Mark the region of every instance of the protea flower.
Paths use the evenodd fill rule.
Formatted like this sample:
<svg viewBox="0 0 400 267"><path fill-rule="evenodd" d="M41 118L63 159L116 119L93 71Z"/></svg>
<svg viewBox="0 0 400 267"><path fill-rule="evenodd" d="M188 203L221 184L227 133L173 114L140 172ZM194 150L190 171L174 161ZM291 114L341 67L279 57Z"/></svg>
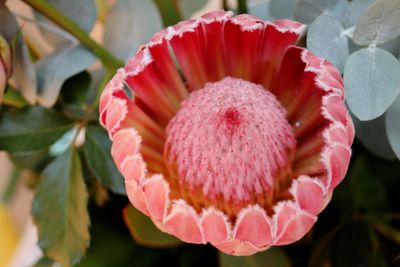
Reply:
<svg viewBox="0 0 400 267"><path fill-rule="evenodd" d="M317 216L330 200L333 189L341 182L347 170L351 153L350 147L354 137L353 125L345 106L341 75L331 63L314 55L303 48L294 46L306 26L290 20L266 22L249 15L232 16L231 12L216 11L196 19L186 20L159 32L130 59L124 68L120 69L104 90L100 103L101 122L106 128L113 142L112 153L114 161L125 178L127 194L132 204L151 219L160 230L171 234L186 242L202 244L210 243L225 253L236 255L249 255L272 246L289 244L298 240L306 234L317 220Z"/></svg>

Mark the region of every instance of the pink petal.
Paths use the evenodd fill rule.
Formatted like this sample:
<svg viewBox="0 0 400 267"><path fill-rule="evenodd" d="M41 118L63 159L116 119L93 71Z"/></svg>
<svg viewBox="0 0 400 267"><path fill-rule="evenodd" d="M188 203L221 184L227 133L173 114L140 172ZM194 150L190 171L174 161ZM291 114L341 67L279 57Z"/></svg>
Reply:
<svg viewBox="0 0 400 267"><path fill-rule="evenodd" d="M302 238L311 228L316 221L316 216L314 216L301 210L301 209L295 206L293 202L287 201L287 202L279 202L275 209L275 213L276 213L274 217L276 225L276 237L274 245L284 245L292 243Z"/></svg>
<svg viewBox="0 0 400 267"><path fill-rule="evenodd" d="M146 165L141 155L139 154L135 154L130 156L126 157L122 164L120 169L122 174L126 180L134 180L138 182L145 177L146 169Z"/></svg>
<svg viewBox="0 0 400 267"><path fill-rule="evenodd" d="M124 129L117 132L113 137L113 142L112 146L111 151L114 161L120 169L125 159L129 156L139 153L141 141L141 139L135 129L131 128L129 129Z"/></svg>
<svg viewBox="0 0 400 267"><path fill-rule="evenodd" d="M146 201L145 195L143 191L138 185L138 183L134 180L126 180L125 183L126 191L129 199L132 204L140 211L148 216L150 216L150 214Z"/></svg>
<svg viewBox="0 0 400 267"><path fill-rule="evenodd" d="M257 206L251 206L243 210L242 210L237 219L236 224L234 235L235 239L243 241L247 241L254 245L254 246L258 248L263 247L269 245L272 241L272 237L270 221L265 212L261 207Z"/></svg>
<svg viewBox="0 0 400 267"><path fill-rule="evenodd" d="M248 256L253 254L259 251L259 249L257 248L249 242L245 241L235 240L230 240L224 242L220 244L215 244L215 247L227 254L238 256Z"/></svg>
<svg viewBox="0 0 400 267"><path fill-rule="evenodd" d="M203 229L204 237L206 242L214 243L216 244L221 243L225 241L229 238L231 227L228 222L227 217L223 213L212 208L210 208L203 212L201 220L201 225Z"/></svg>
<svg viewBox="0 0 400 267"><path fill-rule="evenodd" d="M164 223L168 232L174 235L180 239L186 242L198 244L203 244L205 243L202 232L198 216L193 208L185 203L183 200L173 203L172 209L170 213L165 220Z"/></svg>
<svg viewBox="0 0 400 267"><path fill-rule="evenodd" d="M112 98L107 108L107 112L105 114L105 121L106 127L108 132L111 137L120 129L121 123L124 119L126 116L128 111L127 108L127 100L125 99L116 98Z"/></svg>
<svg viewBox="0 0 400 267"><path fill-rule="evenodd" d="M324 188L320 181L315 179L307 176L301 176L294 181L290 190L296 201L302 210L304 210L314 215L318 215L324 207L325 201L324 192Z"/></svg>
<svg viewBox="0 0 400 267"><path fill-rule="evenodd" d="M328 191L332 190L342 181L346 174L349 164L351 155L351 151L349 147L338 144L333 147L326 149L323 153L323 160L328 170Z"/></svg>
<svg viewBox="0 0 400 267"><path fill-rule="evenodd" d="M338 95L334 94L329 94L331 95L324 96L323 99L323 113L325 117L326 118L332 121L336 121L340 122L344 125L348 124L347 115L347 110L345 106L342 98Z"/></svg>
<svg viewBox="0 0 400 267"><path fill-rule="evenodd" d="M169 200L168 196L170 191L167 182L163 179L162 175L153 175L152 177L146 180L143 186L143 190L145 194L147 203L151 216L158 220L163 220L166 214L167 209L169 204Z"/></svg>

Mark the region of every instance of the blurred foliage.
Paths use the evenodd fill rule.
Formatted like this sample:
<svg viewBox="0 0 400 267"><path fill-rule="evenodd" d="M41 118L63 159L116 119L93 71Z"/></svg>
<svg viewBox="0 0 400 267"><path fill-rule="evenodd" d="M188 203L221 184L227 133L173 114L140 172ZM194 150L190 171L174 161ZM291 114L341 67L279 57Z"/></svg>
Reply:
<svg viewBox="0 0 400 267"><path fill-rule="evenodd" d="M36 266L52 266L55 260L63 266L165 266L166 261L171 266L212 266L337 267L355 266L378 267L400 266L400 64L398 59L400 50L400 0L239 0L232 6L232 1L220 1L220 8L231 9L236 13L248 13L270 20L286 18L298 20L309 25L306 40L307 47L317 55L329 59L343 73L348 105L353 115L358 140L354 145L351 166L346 179L335 191L332 202L321 214L313 230L304 238L295 244L266 251L250 257L233 257L218 253L211 245L201 246L184 244L158 231L148 218L129 206L125 195L124 182L110 156L110 142L106 133L98 124L98 108L99 94L115 70L157 31L190 16L206 5L204 0L143 0L138 1L118 0L113 5L106 1L52 0L46 1L22 0L35 9L35 19L31 20L18 16L22 23L35 23L55 50L50 53L43 53L17 23L15 14L0 0L0 33L1 39L0 61L12 75L8 81L0 111L0 150L6 150L18 168L30 170L39 176L31 185L35 190L33 216L39 229L39 244L46 256ZM92 30L96 22L104 24L104 47L94 43L87 33ZM54 7L67 17L54 16ZM11 65L9 47L14 60Z"/></svg>

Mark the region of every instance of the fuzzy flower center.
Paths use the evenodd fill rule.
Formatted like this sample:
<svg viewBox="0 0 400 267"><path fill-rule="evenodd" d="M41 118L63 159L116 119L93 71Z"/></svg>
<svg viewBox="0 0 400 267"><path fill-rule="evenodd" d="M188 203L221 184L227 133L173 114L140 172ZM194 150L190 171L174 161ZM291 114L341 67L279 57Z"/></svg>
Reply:
<svg viewBox="0 0 400 267"><path fill-rule="evenodd" d="M204 88L191 93L183 103L181 108L174 118L169 122L167 129L167 137L164 149L164 157L169 173L169 180L173 194L177 197L183 198L200 211L201 207L213 206L223 210L228 214L233 215L242 208L250 204L258 204L267 208L271 207L274 201L281 197L277 195L279 189L290 181L291 167L291 161L296 143L292 128L286 118L286 112L274 95L261 86L240 79L226 78L220 81L206 84Z"/></svg>

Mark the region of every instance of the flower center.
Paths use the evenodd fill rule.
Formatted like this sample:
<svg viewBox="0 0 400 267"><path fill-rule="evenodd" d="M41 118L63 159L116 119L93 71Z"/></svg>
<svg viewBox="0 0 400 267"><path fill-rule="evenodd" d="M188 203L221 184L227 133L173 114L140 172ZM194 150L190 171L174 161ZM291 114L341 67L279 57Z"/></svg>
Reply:
<svg viewBox="0 0 400 267"><path fill-rule="evenodd" d="M204 88L191 93L183 103L181 109L169 123L167 129L167 137L164 149L164 157L168 170L172 193L177 198L183 198L198 210L203 207L214 206L233 216L240 209L250 204L258 204L268 209L278 197L277 193L284 184L290 182L291 162L296 143L292 128L286 118L286 112L274 95L260 86L244 80L232 78L226 78L220 81L206 84Z"/></svg>

